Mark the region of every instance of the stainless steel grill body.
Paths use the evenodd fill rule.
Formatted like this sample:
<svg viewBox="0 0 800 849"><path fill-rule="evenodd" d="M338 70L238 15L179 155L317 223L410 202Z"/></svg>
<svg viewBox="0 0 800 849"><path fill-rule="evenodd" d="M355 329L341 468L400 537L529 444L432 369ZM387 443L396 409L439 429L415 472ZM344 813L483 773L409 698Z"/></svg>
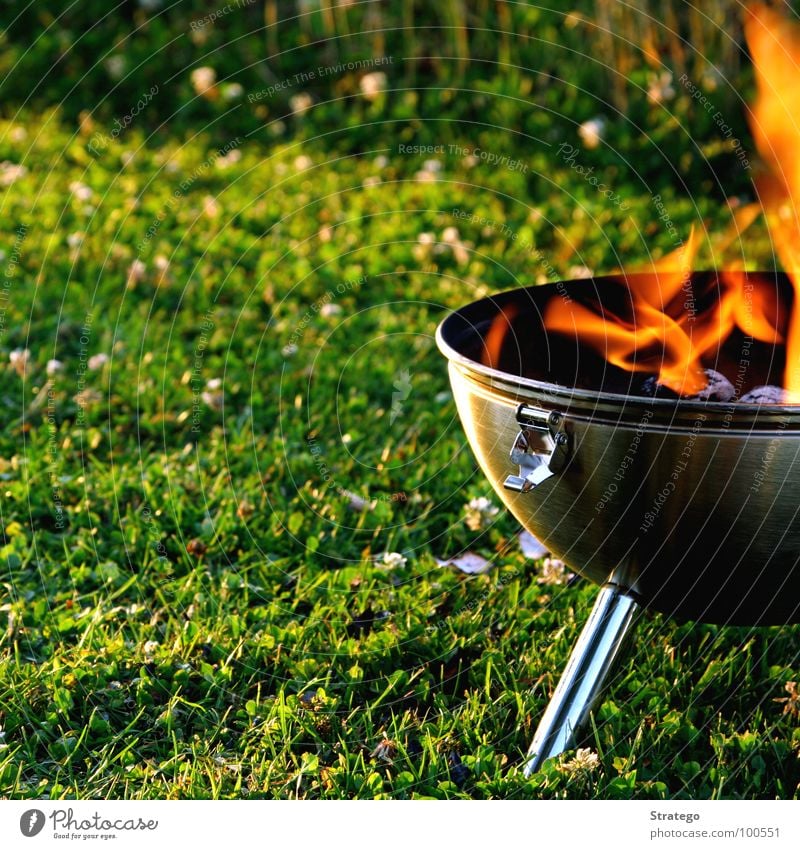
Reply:
<svg viewBox="0 0 800 849"><path fill-rule="evenodd" d="M473 359L477 345L500 308L517 302L534 316L552 295L556 284L520 290L474 303L448 317L438 328L438 346L448 358L450 378L461 422L478 462L500 498L524 526L574 569L600 585L613 575L650 607L676 617L724 623L779 624L800 620L800 408L656 399L574 389L490 368ZM557 469L527 491L515 491L512 481L551 456L552 437L560 435L566 441ZM559 425L550 436L543 429L550 413L559 416ZM519 451L518 436L526 433L529 451Z"/></svg>

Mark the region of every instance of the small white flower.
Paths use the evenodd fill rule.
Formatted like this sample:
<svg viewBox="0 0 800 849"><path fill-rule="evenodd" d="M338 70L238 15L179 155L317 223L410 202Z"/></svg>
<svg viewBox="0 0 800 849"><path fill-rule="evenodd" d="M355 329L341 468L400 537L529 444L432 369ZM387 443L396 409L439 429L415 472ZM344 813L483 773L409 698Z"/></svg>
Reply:
<svg viewBox="0 0 800 849"><path fill-rule="evenodd" d="M437 250L436 239L435 234L424 232L419 234L417 242L412 249L413 257L419 262L426 262L430 260L433 252Z"/></svg>
<svg viewBox="0 0 800 849"><path fill-rule="evenodd" d="M599 117L583 122L578 129L578 134L583 142L584 146L588 149L594 149L598 147L605 134L606 122L604 118Z"/></svg>
<svg viewBox="0 0 800 849"><path fill-rule="evenodd" d="M63 371L65 365L60 360L56 359L49 359L46 365L46 372L49 376L53 376Z"/></svg>
<svg viewBox="0 0 800 849"><path fill-rule="evenodd" d="M117 80L121 79L125 72L126 68L126 60L124 56L120 54L116 54L107 58L105 65L107 70L112 79Z"/></svg>
<svg viewBox="0 0 800 849"><path fill-rule="evenodd" d="M313 106L313 99L311 95L305 92L302 92L295 95L290 98L290 108L294 115L298 116L302 115Z"/></svg>
<svg viewBox="0 0 800 849"><path fill-rule="evenodd" d="M144 643L143 650L145 656L151 656L159 647L158 642L150 640Z"/></svg>
<svg viewBox="0 0 800 849"><path fill-rule="evenodd" d="M388 164L389 160L385 155L380 155L375 158L374 163L377 168L381 169L385 168Z"/></svg>
<svg viewBox="0 0 800 849"><path fill-rule="evenodd" d="M9 186L17 180L23 177L28 173L28 169L24 165L20 165L7 161L3 161L0 165L0 185L5 186Z"/></svg>
<svg viewBox="0 0 800 849"><path fill-rule="evenodd" d="M385 568L390 569L403 568L407 563L407 558L398 552L385 552L383 556L381 565Z"/></svg>
<svg viewBox="0 0 800 849"><path fill-rule="evenodd" d="M491 525L492 521L499 513L499 509L486 497L472 498L465 507L466 514L465 519L467 526L470 530L477 531L485 528Z"/></svg>
<svg viewBox="0 0 800 849"><path fill-rule="evenodd" d="M208 194L203 200L203 210L205 215L210 218L216 218L220 212L220 205L214 197Z"/></svg>
<svg viewBox="0 0 800 849"><path fill-rule="evenodd" d="M207 406L213 410L218 411L222 410L223 406L223 395L221 392L209 391L204 391L201 395L202 400Z"/></svg>
<svg viewBox="0 0 800 849"><path fill-rule="evenodd" d="M393 741L385 738L379 742L371 753L369 757L391 764L397 752L397 744Z"/></svg>
<svg viewBox="0 0 800 849"><path fill-rule="evenodd" d="M533 559L539 559L547 555L548 551L547 547L529 532L523 529L518 535L518 539L522 553L525 557Z"/></svg>
<svg viewBox="0 0 800 849"><path fill-rule="evenodd" d="M88 368L93 371L97 371L103 368L108 363L109 359L108 355L104 353L98 353L89 358L88 363Z"/></svg>
<svg viewBox="0 0 800 849"><path fill-rule="evenodd" d="M87 201L91 199L93 195L92 189L79 181L74 181L69 184L70 191L79 201Z"/></svg>
<svg viewBox="0 0 800 849"><path fill-rule="evenodd" d="M192 70L190 77L191 83L196 93L201 96L205 96L211 93L214 88L216 81L216 71L212 68L208 66L203 66Z"/></svg>
<svg viewBox="0 0 800 849"><path fill-rule="evenodd" d="M168 258L162 255L157 255L154 259L154 265L159 273L164 274L168 269L170 264Z"/></svg>
<svg viewBox="0 0 800 849"><path fill-rule="evenodd" d="M30 353L27 349L14 349L9 354L9 360L12 366L20 376L24 376L28 364Z"/></svg>
<svg viewBox="0 0 800 849"><path fill-rule="evenodd" d="M387 82L387 78L385 73L379 71L366 74L361 79L359 84L361 92L365 99L372 101L376 99L386 88Z"/></svg>
<svg viewBox="0 0 800 849"><path fill-rule="evenodd" d="M469 260L469 253L465 245L461 240L458 229L453 226L449 226L443 231L441 239L445 244L449 245L455 259L461 265L467 264Z"/></svg>
<svg viewBox="0 0 800 849"><path fill-rule="evenodd" d="M434 173L442 170L442 164L440 160L434 159L429 159L424 161L422 168L426 171Z"/></svg>
<svg viewBox="0 0 800 849"><path fill-rule="evenodd" d="M234 148L224 155L216 159L215 166L221 170L225 170L240 161L242 157L242 153L238 148Z"/></svg>
<svg viewBox="0 0 800 849"><path fill-rule="evenodd" d="M146 271L146 266L144 262L136 258L131 264L128 270L128 283L131 284L139 282L144 279Z"/></svg>
<svg viewBox="0 0 800 849"><path fill-rule="evenodd" d="M292 356L297 353L298 349L297 345L293 343L289 343L283 347L281 352L283 356L287 358Z"/></svg>
<svg viewBox="0 0 800 849"><path fill-rule="evenodd" d="M569 279L589 279L593 277L593 273L591 269L584 265L577 265L569 268L568 273Z"/></svg>
<svg viewBox="0 0 800 849"><path fill-rule="evenodd" d="M320 315L324 318L326 318L338 315L342 313L342 308L339 304L331 303L326 303L321 307L320 311Z"/></svg>
<svg viewBox="0 0 800 849"><path fill-rule="evenodd" d="M212 378L207 381L207 388L212 391L220 389L222 385L222 380L219 378Z"/></svg>
<svg viewBox="0 0 800 849"><path fill-rule="evenodd" d="M241 98L244 92L243 86L241 84L233 82L223 87L223 98L226 100L235 100Z"/></svg>
<svg viewBox="0 0 800 849"><path fill-rule="evenodd" d="M453 226L448 226L442 233L442 241L449 244L455 244L460 242L460 235L458 229Z"/></svg>
<svg viewBox="0 0 800 849"><path fill-rule="evenodd" d="M75 249L81 246L84 236L83 232L75 232L67 235L67 242L69 247Z"/></svg>
<svg viewBox="0 0 800 849"><path fill-rule="evenodd" d="M482 556L472 552L467 552L449 560L441 560L436 558L437 562L441 567L450 566L454 566L462 572L466 574L481 574L487 571L492 567L492 563Z"/></svg>
<svg viewBox="0 0 800 849"><path fill-rule="evenodd" d="M556 558L547 558L543 561L541 576L537 579L539 584L548 585L561 585L565 583L567 579L566 564L562 561Z"/></svg>
<svg viewBox="0 0 800 849"><path fill-rule="evenodd" d="M599 759L597 754L590 749L586 748L579 748L572 759L566 761L561 765L561 769L569 775L584 774L591 772L599 766Z"/></svg>
<svg viewBox="0 0 800 849"><path fill-rule="evenodd" d="M309 156L305 155L299 155L294 161L294 165L296 170L300 172L308 169L313 166L313 162Z"/></svg>

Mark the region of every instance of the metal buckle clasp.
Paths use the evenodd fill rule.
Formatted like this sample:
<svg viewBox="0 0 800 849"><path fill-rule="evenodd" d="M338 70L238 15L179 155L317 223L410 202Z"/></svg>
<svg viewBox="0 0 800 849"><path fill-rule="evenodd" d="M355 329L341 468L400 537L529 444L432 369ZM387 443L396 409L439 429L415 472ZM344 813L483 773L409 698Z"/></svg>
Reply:
<svg viewBox="0 0 800 849"><path fill-rule="evenodd" d="M516 419L520 426L520 430L511 448L510 459L520 467L519 475L509 475L504 482L504 488L517 492L528 492L564 469L569 453L569 438L563 426L563 416L555 411L550 412L521 404L516 410Z"/></svg>

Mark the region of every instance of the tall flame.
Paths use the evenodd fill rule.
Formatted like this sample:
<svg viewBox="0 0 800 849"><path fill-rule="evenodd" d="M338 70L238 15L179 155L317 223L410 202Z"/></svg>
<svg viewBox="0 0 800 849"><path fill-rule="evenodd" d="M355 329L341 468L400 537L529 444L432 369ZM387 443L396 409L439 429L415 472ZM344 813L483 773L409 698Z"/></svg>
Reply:
<svg viewBox="0 0 800 849"><path fill-rule="evenodd" d="M757 95L750 117L751 130L760 156L769 170L757 179L756 183L771 235L782 266L791 279L795 292L795 302L790 321L786 344L786 369L784 384L790 403L800 403L800 226L797 204L800 199L800 87L796 84L800 71L800 26L759 3L749 7L745 24L745 35L755 68Z"/></svg>
<svg viewBox="0 0 800 849"><path fill-rule="evenodd" d="M571 335L603 354L608 362L625 370L657 374L659 382L682 396L695 395L707 385L704 357L712 360L735 327L739 327L746 337L773 345L785 343L786 365L784 381L787 402L800 404L800 187L800 83L800 26L759 2L747 7L745 34L755 68L757 97L750 114L751 131L766 169L756 180L760 203L748 204L734 213L734 228L722 241L730 242L741 234L763 210L778 256L794 288L794 302L785 339L778 328L779 304L769 279L732 270L718 273L718 297L699 314L695 311L691 272L699 243L693 228L684 246L655 262L645 272L627 276L620 272L619 282L627 286L631 304L624 317L612 314L604 304L579 303L567 297L552 296L545 309L544 324L550 330ZM496 365L517 313L513 305L500 312L487 333L484 363Z"/></svg>

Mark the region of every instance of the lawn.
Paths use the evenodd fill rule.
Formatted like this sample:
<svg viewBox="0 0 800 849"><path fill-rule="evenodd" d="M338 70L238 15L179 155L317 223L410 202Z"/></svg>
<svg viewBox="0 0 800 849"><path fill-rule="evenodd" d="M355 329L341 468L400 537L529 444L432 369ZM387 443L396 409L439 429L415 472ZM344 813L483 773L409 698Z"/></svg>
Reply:
<svg viewBox="0 0 800 849"><path fill-rule="evenodd" d="M464 59L430 67L391 29L381 53L393 62L331 72L330 79L291 82L312 62L313 32L294 33L306 54L273 60L267 81L248 77L240 53L260 57L269 46L260 2L246 19L237 12L206 25L212 41L192 42L188 10L182 27L136 11L146 44L131 47L119 91L108 80L108 59L85 60L76 22L50 32L43 17L33 50L6 21L5 90L18 62L46 82L5 97L0 124L0 407L5 411L0 436L0 793L7 798L796 798L800 793L800 698L796 693L800 628L726 628L643 615L585 742L599 762L582 768L571 752L526 781L518 766L598 590L520 551L518 523L504 511L468 526L467 502L482 496L499 503L477 467L457 418L433 332L450 308L514 286L644 264L676 246L658 203L681 235L695 225L702 237L700 267L738 261L760 268L774 261L760 221L739 241L729 239L734 210L753 196L749 172L677 79L666 102L647 100L648 68L631 71L631 96L624 115L590 89L595 77L584 56L573 78L538 75L526 47L484 33L476 48L501 55L502 68ZM737 92L751 84L747 69L712 93L749 147ZM469 551L492 561L485 574L468 575L439 561ZM80 61L51 73L48 57L74 42ZM594 147L579 125L600 114L602 142ZM587 167L614 191L614 204L585 177ZM545 21L552 42L566 25L556 13ZM181 49L168 69L165 44L174 36ZM216 66L214 82L191 72Z"/></svg>

